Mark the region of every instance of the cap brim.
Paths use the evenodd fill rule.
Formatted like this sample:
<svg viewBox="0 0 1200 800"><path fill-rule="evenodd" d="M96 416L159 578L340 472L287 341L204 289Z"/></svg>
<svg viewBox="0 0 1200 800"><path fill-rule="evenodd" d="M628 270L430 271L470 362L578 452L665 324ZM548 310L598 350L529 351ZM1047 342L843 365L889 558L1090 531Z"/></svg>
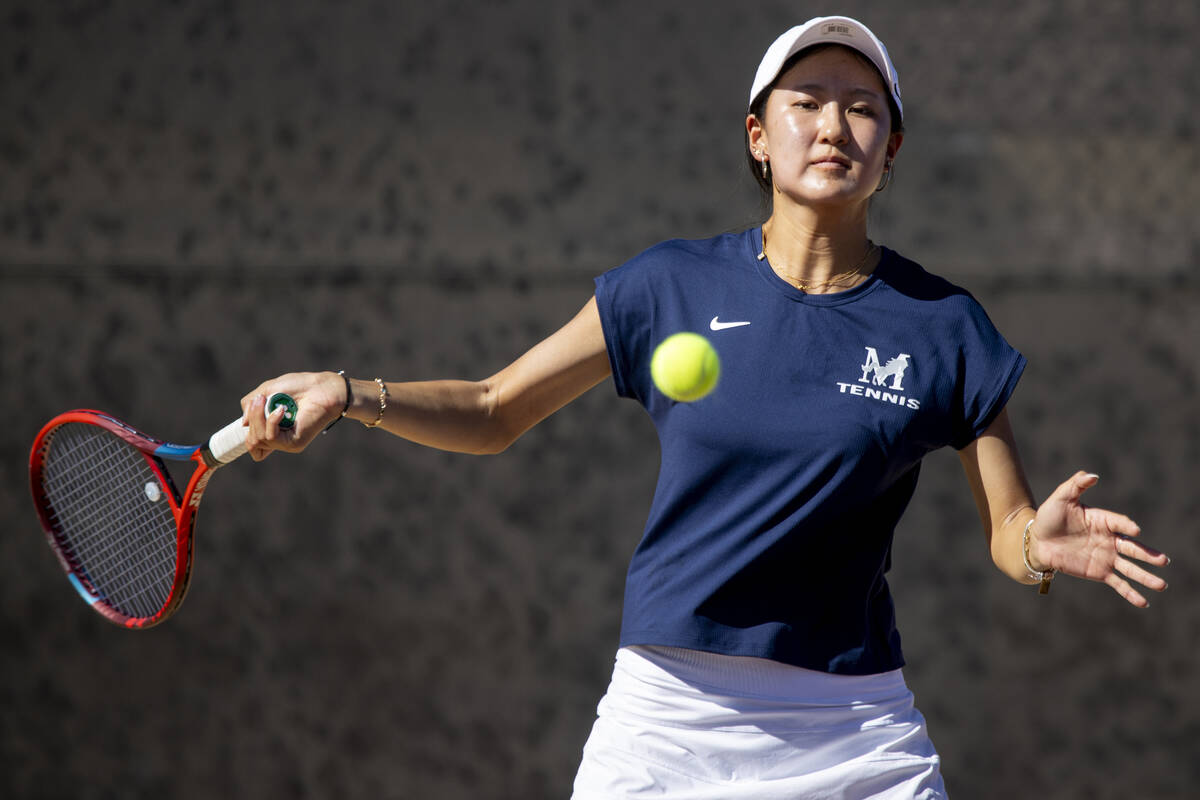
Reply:
<svg viewBox="0 0 1200 800"><path fill-rule="evenodd" d="M748 108L752 107L760 94L776 80L787 60L800 51L818 44L837 44L851 48L867 57L877 68L902 117L903 113L898 76L885 46L879 38L859 21L844 16L831 16L814 18L785 32L767 50L757 70L750 94Z"/></svg>

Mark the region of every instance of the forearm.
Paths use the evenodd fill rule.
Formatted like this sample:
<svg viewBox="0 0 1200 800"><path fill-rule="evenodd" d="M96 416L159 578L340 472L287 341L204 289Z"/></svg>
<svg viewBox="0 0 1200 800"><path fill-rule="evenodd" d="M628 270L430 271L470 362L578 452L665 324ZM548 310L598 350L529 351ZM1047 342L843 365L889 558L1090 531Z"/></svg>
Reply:
<svg viewBox="0 0 1200 800"><path fill-rule="evenodd" d="M346 416L368 425L380 420L380 429L419 444L443 450L476 454L500 452L512 442L504 429L503 421L496 413L495 392L490 381L441 380L414 382L385 382L387 390L386 407L381 410L380 386L376 381L368 379L350 379L351 397Z"/></svg>
<svg viewBox="0 0 1200 800"><path fill-rule="evenodd" d="M960 452L960 457L980 515L992 560L999 570L1016 581L1027 584L1036 582L1026 567L1024 553L1024 537L1026 525L1036 516L1037 505L1021 464L1007 413L1002 411L982 436ZM1030 560L1033 566L1040 569L1036 561Z"/></svg>
<svg viewBox="0 0 1200 800"><path fill-rule="evenodd" d="M482 381L446 380L387 384L386 406L381 417L380 388L376 381L351 380L351 407L346 414L368 425L380 420L381 427L408 440L444 450L480 454L501 452L530 428L608 376L609 364L599 317L594 297L569 323L496 374Z"/></svg>
<svg viewBox="0 0 1200 800"><path fill-rule="evenodd" d="M247 440L251 455L259 461L275 449L298 453L343 415L422 445L449 451L480 454L501 452L531 427L607 377L609 366L600 317L593 297L569 323L490 378L481 381L449 380L407 382L345 377L333 372L291 373L265 382L241 399L244 412L254 403L260 411L266 397L278 391L291 394L300 408L294 429L281 431L278 418L261 419L247 417L250 429Z"/></svg>

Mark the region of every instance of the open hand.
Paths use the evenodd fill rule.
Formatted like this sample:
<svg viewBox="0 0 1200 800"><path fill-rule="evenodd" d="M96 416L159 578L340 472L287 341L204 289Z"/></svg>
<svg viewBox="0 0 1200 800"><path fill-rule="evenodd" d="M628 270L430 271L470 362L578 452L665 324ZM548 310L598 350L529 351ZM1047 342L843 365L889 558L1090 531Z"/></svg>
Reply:
<svg viewBox="0 0 1200 800"><path fill-rule="evenodd" d="M1137 541L1142 530L1126 515L1083 505L1080 501L1082 494L1097 483L1098 476L1080 471L1060 485L1040 507L1030 532L1030 565L1036 570L1051 568L1058 572L1105 583L1131 604L1142 608L1150 605L1145 597L1131 585L1131 581L1151 590L1162 592L1167 586L1165 580L1144 568L1137 561L1160 567L1170 563L1166 555Z"/></svg>

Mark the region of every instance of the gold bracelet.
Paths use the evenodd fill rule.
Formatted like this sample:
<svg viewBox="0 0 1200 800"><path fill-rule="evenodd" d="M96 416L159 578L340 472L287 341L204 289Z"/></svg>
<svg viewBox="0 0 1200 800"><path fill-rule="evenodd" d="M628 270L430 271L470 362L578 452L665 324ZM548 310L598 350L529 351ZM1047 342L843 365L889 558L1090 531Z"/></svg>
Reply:
<svg viewBox="0 0 1200 800"><path fill-rule="evenodd" d="M1027 570L1029 577L1040 582L1039 589L1039 594L1043 595L1048 594L1051 582L1056 572L1052 569L1041 571L1034 570L1030 563L1029 544L1029 540L1030 530L1036 518L1033 518L1028 521L1024 529L1023 535L1022 552L1024 564Z"/></svg>
<svg viewBox="0 0 1200 800"><path fill-rule="evenodd" d="M364 422L363 425L368 428L378 427L382 423L387 403L388 392L387 387L382 378L376 377L375 380L379 387L379 401L380 405L378 415L375 421L368 423Z"/></svg>

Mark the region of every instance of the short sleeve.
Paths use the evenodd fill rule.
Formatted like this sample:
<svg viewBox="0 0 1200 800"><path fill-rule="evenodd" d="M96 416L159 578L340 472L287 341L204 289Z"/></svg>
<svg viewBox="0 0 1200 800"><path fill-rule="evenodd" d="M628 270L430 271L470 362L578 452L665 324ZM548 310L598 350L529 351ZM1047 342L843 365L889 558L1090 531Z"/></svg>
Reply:
<svg viewBox="0 0 1200 800"><path fill-rule="evenodd" d="M982 307L972 298L968 298L968 311L960 332L958 397L951 444L956 449L962 449L983 434L1007 404L1018 383L1026 365L1025 357L1010 345L995 327Z"/></svg>
<svg viewBox="0 0 1200 800"><path fill-rule="evenodd" d="M649 348L655 309L655 296L648 273L647 252L595 278L595 294L616 392L621 397L644 400L645 382L642 371L648 376L648 365L642 363Z"/></svg>

